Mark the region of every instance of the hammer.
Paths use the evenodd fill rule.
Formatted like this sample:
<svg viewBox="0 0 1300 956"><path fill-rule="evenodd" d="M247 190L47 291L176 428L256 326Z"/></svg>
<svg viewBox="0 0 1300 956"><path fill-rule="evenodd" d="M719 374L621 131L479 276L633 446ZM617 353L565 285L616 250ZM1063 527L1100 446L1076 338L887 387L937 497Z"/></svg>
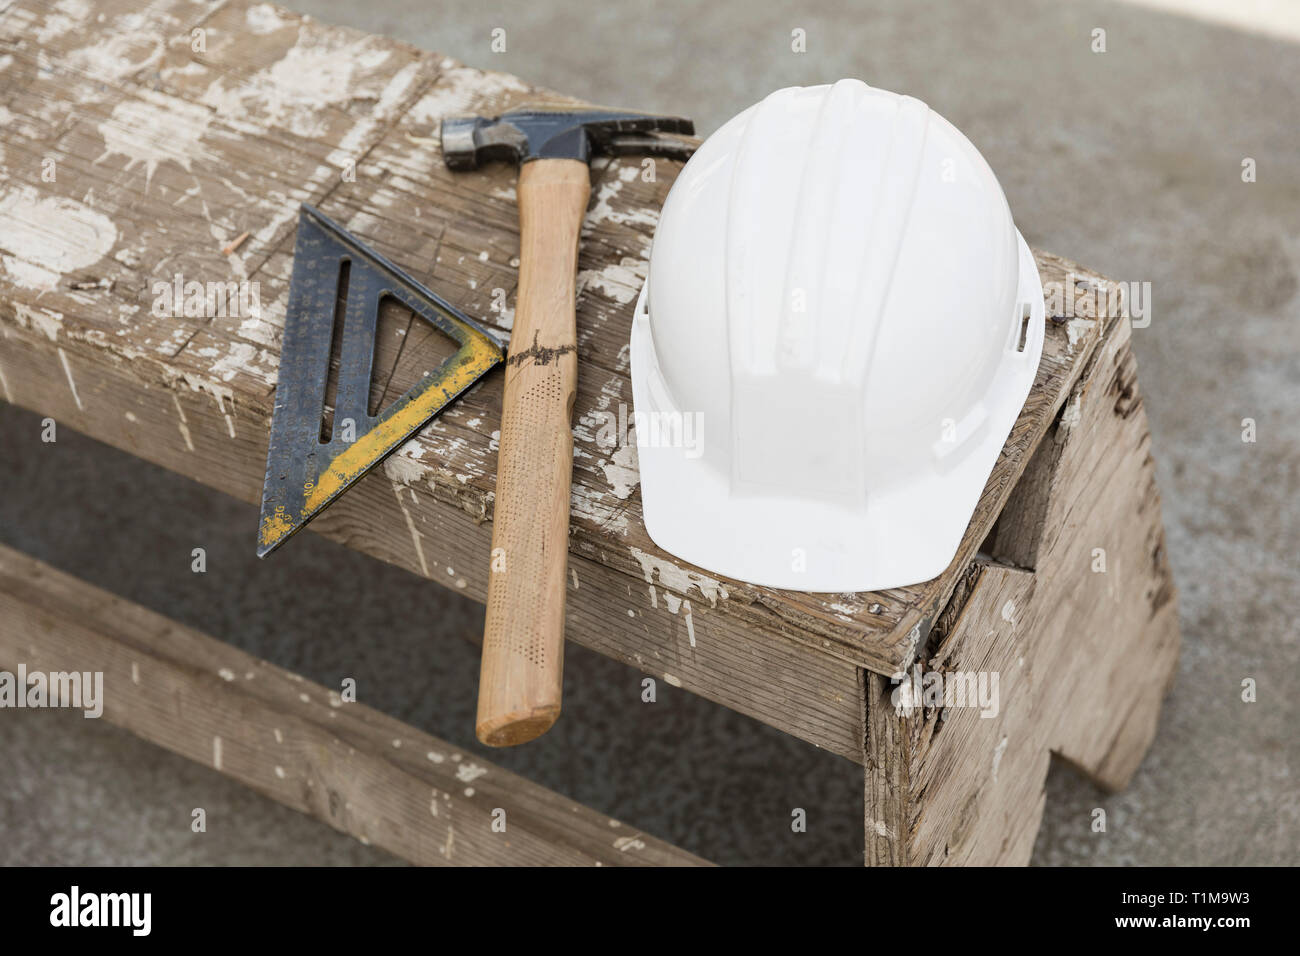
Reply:
<svg viewBox="0 0 1300 956"><path fill-rule="evenodd" d="M507 358L492 540L492 550L476 724L477 739L490 747L526 743L548 730L559 716L562 696L563 647L573 435L571 421L577 382L575 291L579 234L590 195L589 163L593 155L643 154L685 160L694 145L658 134L693 135L693 124L687 119L595 109L519 109L494 118L449 117L440 124L444 162L453 170L472 170L491 160L521 163L517 189L521 238L517 304Z"/></svg>

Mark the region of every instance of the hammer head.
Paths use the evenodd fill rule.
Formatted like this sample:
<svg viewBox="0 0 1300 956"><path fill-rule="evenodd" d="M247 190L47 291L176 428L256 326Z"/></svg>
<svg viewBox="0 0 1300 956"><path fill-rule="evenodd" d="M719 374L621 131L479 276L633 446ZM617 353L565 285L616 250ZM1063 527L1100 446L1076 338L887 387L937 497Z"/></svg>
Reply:
<svg viewBox="0 0 1300 956"><path fill-rule="evenodd" d="M454 170L470 170L495 159L521 163L543 158L576 159L588 163L594 154L619 155L632 153L687 160L695 146L660 134L693 135L694 129L691 120L631 112L619 112L597 109L532 109L524 108L490 118L471 116L446 118L441 123L441 142L444 160Z"/></svg>

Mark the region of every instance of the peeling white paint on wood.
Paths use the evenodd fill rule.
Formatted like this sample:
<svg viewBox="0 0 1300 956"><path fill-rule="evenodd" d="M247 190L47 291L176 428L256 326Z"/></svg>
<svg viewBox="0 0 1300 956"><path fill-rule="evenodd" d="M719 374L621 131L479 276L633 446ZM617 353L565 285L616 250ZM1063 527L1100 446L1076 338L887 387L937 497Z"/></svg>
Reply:
<svg viewBox="0 0 1300 956"><path fill-rule="evenodd" d="M1068 345L1071 350L1080 342L1086 340L1097 324L1095 320L1079 317L1070 319L1066 326Z"/></svg>

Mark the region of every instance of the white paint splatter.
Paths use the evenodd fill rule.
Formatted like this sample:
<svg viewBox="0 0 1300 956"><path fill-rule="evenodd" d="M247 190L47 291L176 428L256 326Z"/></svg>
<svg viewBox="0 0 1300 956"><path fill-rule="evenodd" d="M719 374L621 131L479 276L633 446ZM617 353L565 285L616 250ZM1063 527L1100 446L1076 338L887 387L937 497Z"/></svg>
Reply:
<svg viewBox="0 0 1300 956"><path fill-rule="evenodd" d="M29 288L50 289L55 287L60 276L94 265L112 250L118 238L117 228L108 217L79 202L61 197L43 197L30 185L0 188L0 248L7 253L2 259L11 281Z"/></svg>
<svg viewBox="0 0 1300 956"><path fill-rule="evenodd" d="M626 184L636 179L640 172L640 165L626 165L619 168L617 172L618 178L608 180L600 185L596 191L596 199L587 215L585 228L597 223L607 221L617 224L642 224L656 227L659 219L658 209L651 207L636 207L623 212L616 212L610 201L618 197Z"/></svg>
<svg viewBox="0 0 1300 956"><path fill-rule="evenodd" d="M394 483L408 486L413 485L424 479L430 470L429 466L421 461L426 451L422 442L418 439L410 439L384 461L383 468L386 475Z"/></svg>
<svg viewBox="0 0 1300 956"><path fill-rule="evenodd" d="M459 780L463 782L468 783L483 776L488 772L487 768L481 766L471 762L465 762L460 764L457 769L456 775Z"/></svg>
<svg viewBox="0 0 1300 956"><path fill-rule="evenodd" d="M610 263L598 270L582 270L577 277L577 289L579 293L589 288L599 289L607 297L621 304L629 304L637 298L648 274L648 260L641 258L622 257L618 264Z"/></svg>
<svg viewBox="0 0 1300 956"><path fill-rule="evenodd" d="M258 348L250 344L241 342L232 342L224 355L211 365L211 374L223 381L232 381L236 375L251 366L258 355Z"/></svg>
<svg viewBox="0 0 1300 956"><path fill-rule="evenodd" d="M42 26L35 31L36 39L41 46L45 46L70 30L78 23L88 20L91 10L88 0L59 0L45 17Z"/></svg>
<svg viewBox="0 0 1300 956"><path fill-rule="evenodd" d="M74 71L106 84L119 83L148 68L156 66L161 61L165 48L165 39L160 32L137 29L130 29L132 17L118 18L117 24L123 31L107 36L99 35L90 45L69 52L65 59L66 65Z"/></svg>
<svg viewBox="0 0 1300 956"><path fill-rule="evenodd" d="M106 149L94 162L98 164L113 156L124 156L128 161L124 169L130 171L138 165L144 165L147 185L160 165L166 162L174 162L189 173L195 160L215 163L218 157L199 143L212 121L212 113L201 106L148 90L141 90L139 99L126 100L115 106L109 120L97 125Z"/></svg>
<svg viewBox="0 0 1300 956"><path fill-rule="evenodd" d="M639 466L637 456L637 446L633 440L629 440L627 444L617 449L610 458L600 465L615 496L624 500L629 498L639 483Z"/></svg>
<svg viewBox="0 0 1300 956"><path fill-rule="evenodd" d="M288 21L281 17L276 7L268 3L262 3L250 7L246 12L245 20L250 32L256 35L264 35L272 33L289 25Z"/></svg>

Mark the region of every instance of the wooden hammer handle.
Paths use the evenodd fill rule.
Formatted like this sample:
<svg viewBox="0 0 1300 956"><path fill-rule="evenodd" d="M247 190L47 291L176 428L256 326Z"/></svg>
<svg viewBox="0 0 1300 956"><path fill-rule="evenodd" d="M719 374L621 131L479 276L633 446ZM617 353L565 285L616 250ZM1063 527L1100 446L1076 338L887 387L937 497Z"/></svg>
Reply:
<svg viewBox="0 0 1300 956"><path fill-rule="evenodd" d="M561 709L572 448L571 419L577 380L575 293L578 239L590 192L589 167L579 160L539 159L522 165L517 189L521 232L519 289L507 363L493 527L491 562L476 725L478 739L490 746L510 746L534 739L552 726Z"/></svg>

